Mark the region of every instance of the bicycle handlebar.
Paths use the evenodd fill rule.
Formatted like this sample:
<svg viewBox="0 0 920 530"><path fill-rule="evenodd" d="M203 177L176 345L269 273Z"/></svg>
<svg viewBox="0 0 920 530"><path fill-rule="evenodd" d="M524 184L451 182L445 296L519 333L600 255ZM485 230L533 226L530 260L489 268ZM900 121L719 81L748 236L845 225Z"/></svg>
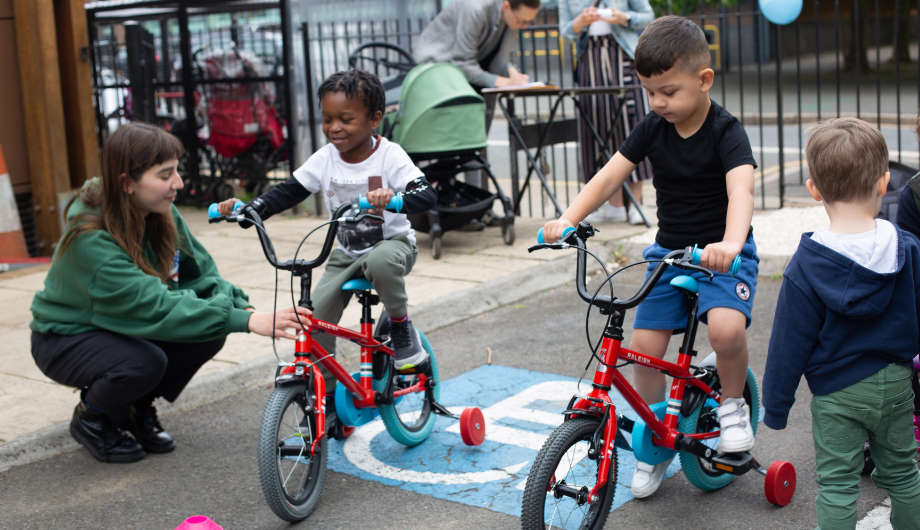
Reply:
<svg viewBox="0 0 920 530"><path fill-rule="evenodd" d="M234 212L240 211L235 215L223 216L218 213L216 203L209 205L209 223L216 223L222 221L234 222L247 221L257 225L257 232L265 256L271 265L277 269L291 271L295 274L314 269L323 264L328 258L333 248L338 228L340 223L356 223L368 218L384 221L381 217L368 214L359 214L353 217L344 217L348 212L359 213L356 201L345 203L338 207L332 217L322 249L318 257L310 261L301 259L281 261L277 259L272 243L264 228L263 222L256 206L259 199L255 199L252 203L246 204L239 202L234 205Z"/></svg>
<svg viewBox="0 0 920 530"><path fill-rule="evenodd" d="M661 277L668 266L674 266L682 269L702 272L712 279L713 275L712 271L697 265L701 251L695 247L672 251L662 258L634 296L625 300L598 293L594 296L588 292L586 285L586 276L587 262L585 241L594 235L595 231L589 224L581 222L577 229L570 227L565 229L562 238L556 243L544 243L542 229L538 233L538 245L529 247L529 252L546 248L559 249L577 247L576 285L579 296L588 303L604 309L615 310L626 310L637 306L648 296ZM737 272L735 264L740 262L740 256L735 258L732 267Z"/></svg>
<svg viewBox="0 0 920 530"><path fill-rule="evenodd" d="M389 201L385 208L387 210L397 213L401 212L403 207L404 201L403 194L400 192L394 195ZM370 203L365 196L359 196L358 205L361 210L368 210L375 209Z"/></svg>
<svg viewBox="0 0 920 530"><path fill-rule="evenodd" d="M691 253L691 262L695 265L699 265L703 249L698 248L698 245L693 245ZM729 273L733 278L740 269L741 259L740 254L735 256L729 269Z"/></svg>
<svg viewBox="0 0 920 530"><path fill-rule="evenodd" d="M575 231L575 227L566 227L563 231L560 241L565 240L569 234ZM543 235L543 228L540 228L537 235L537 240L539 244L546 244Z"/></svg>

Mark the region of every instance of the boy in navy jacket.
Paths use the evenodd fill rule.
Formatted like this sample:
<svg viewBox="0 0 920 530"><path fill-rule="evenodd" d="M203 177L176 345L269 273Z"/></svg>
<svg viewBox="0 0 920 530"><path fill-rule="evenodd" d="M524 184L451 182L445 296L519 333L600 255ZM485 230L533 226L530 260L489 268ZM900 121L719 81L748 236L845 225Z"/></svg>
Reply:
<svg viewBox="0 0 920 530"><path fill-rule="evenodd" d="M831 221L829 230L805 233L786 270L779 297L763 382L764 423L772 429L784 429L800 378L804 374L813 395L811 406L819 494L815 505L820 529L855 529L863 444L867 437L876 467L871 477L877 486L888 491L892 503L891 522L894 530L920 529L920 474L913 459L918 450L912 427L913 398L911 361L920 348L920 240L882 219L876 219L889 178L887 146L879 130L855 118L840 118L815 127L805 149L811 178L805 183L814 200L822 201Z"/></svg>

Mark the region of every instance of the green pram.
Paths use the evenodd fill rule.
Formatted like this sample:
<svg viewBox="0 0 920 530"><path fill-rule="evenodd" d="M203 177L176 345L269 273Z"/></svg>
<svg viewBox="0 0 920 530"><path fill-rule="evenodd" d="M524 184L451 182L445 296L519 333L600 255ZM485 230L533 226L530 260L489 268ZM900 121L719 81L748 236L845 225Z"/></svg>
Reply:
<svg viewBox="0 0 920 530"><path fill-rule="evenodd" d="M457 229L474 220L481 220L496 199L501 200L506 216L500 219L503 240L508 246L514 242L514 215L509 198L504 195L488 162L479 152L487 146L485 119L485 99L471 87L460 69L448 63L415 65L408 53L401 50L407 61L402 64L403 73L383 79L387 91L387 108L392 109L384 117L380 133L402 147L423 172L431 184L436 187L439 196L437 208L425 213L408 216L413 229L431 235L431 253L436 260L441 255L441 237L444 232ZM488 174L495 189L494 193L458 181L456 177L460 172L483 170ZM353 52L354 57L379 43L368 43ZM397 92L395 83L400 85L398 101L389 101ZM394 69L394 62L385 65Z"/></svg>

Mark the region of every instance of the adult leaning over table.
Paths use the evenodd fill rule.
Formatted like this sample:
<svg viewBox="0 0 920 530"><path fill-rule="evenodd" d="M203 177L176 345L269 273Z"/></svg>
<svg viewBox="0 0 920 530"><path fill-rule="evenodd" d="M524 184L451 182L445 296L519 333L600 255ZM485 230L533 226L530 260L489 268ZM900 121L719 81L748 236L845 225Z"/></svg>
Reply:
<svg viewBox="0 0 920 530"><path fill-rule="evenodd" d="M470 84L479 91L483 88L515 86L529 82L529 77L516 69L510 61L519 30L526 28L536 17L540 7L540 0L453 0L425 28L415 43L414 52L419 63L450 62L462 70ZM482 172L477 170L466 173L465 181L482 189L488 183ZM496 101L496 94L486 94L486 132L490 128ZM484 226L477 220L473 220L461 230L479 230ZM492 225L499 226L500 220L493 212L486 215Z"/></svg>
<svg viewBox="0 0 920 530"><path fill-rule="evenodd" d="M640 83L633 62L639 32L654 20L654 14L648 0L559 0L560 33L566 38L576 43L576 82L583 87L595 87L636 85ZM608 136L621 98L615 94L579 96L579 103L587 114L611 153L616 152L637 123L650 112L648 97L644 89L638 88L625 93L626 106L617 125ZM579 128L580 163L585 182L589 181L606 162L602 148L596 142L588 123L579 116ZM620 222L628 220L622 192L618 190L614 196L586 219L590 222ZM637 200L641 202L642 181L652 177L651 164L647 160L640 163L629 179L627 184ZM629 208L628 219L631 224L643 224L643 219L636 208Z"/></svg>
<svg viewBox="0 0 920 530"><path fill-rule="evenodd" d="M470 84L478 89L494 87L504 87L528 83L528 76L519 72L510 61L511 56L519 31L527 27L536 17L540 7L540 0L452 0L450 4L433 19L419 36L414 49L419 63L450 62L462 70ZM487 97L487 130L490 125L494 107L495 97Z"/></svg>
<svg viewBox="0 0 920 530"><path fill-rule="evenodd" d="M165 453L176 447L173 437L161 427L153 402L158 396L174 402L199 368L221 349L229 332L246 332L295 339L286 329L299 327L293 308L271 313L254 312L245 293L222 278L209 254L190 231L173 202L183 183L176 166L185 149L176 137L151 125L135 123L120 127L103 145L103 177L89 180L68 207L65 232L55 253L42 290L37 292L32 303L32 355L44 375L61 384L82 389L70 426L70 434L99 461L122 463L138 461L148 452ZM298 311L305 324L311 312L298 307Z"/></svg>

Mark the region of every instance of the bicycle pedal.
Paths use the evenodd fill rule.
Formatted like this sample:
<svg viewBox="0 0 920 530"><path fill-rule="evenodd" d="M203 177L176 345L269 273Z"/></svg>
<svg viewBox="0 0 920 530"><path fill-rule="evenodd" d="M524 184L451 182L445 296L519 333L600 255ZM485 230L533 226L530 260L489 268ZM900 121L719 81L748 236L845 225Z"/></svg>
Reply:
<svg viewBox="0 0 920 530"><path fill-rule="evenodd" d="M754 466L756 462L750 452L744 452L740 453L719 453L711 457L710 460L714 467L720 470L736 475L741 475L751 470Z"/></svg>

